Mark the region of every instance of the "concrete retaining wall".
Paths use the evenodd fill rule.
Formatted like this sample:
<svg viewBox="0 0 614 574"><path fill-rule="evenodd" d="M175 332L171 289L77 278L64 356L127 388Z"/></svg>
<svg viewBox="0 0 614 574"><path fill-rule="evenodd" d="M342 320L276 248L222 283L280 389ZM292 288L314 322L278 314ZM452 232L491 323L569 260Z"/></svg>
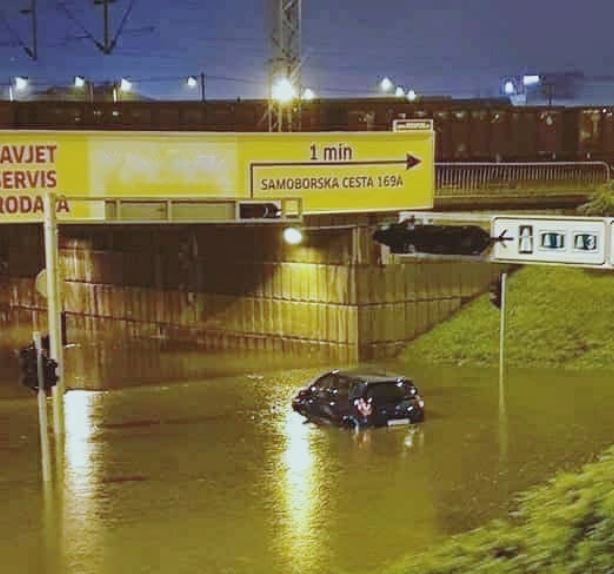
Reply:
<svg viewBox="0 0 614 574"><path fill-rule="evenodd" d="M202 226L164 227L75 227L63 226L60 241L65 306L71 337L166 337L212 348L262 349L302 353L307 352L348 361L394 354L412 339L454 313L466 300L485 290L499 269L484 263L445 263L441 262L380 264L380 249L371 241L368 227L310 230L305 245L290 248L280 240L280 227L225 227ZM0 307L36 311L45 308L45 300L34 291L34 278L44 265L41 232L36 226L5 226L0 229Z"/></svg>

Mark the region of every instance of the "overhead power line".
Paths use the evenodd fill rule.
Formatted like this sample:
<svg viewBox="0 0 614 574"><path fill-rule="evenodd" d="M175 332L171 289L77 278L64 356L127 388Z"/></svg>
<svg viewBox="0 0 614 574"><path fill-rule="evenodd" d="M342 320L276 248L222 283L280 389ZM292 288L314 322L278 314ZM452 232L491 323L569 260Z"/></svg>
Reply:
<svg viewBox="0 0 614 574"><path fill-rule="evenodd" d="M137 0L131 0L123 15L115 34L112 34L110 19L110 6L116 2L116 0L93 0L94 6L102 6L103 28L103 35L102 40L97 39L96 37L72 11L64 1L57 1L56 5L72 23L78 27L83 35L83 39L90 40L104 55L109 55L113 52L131 14Z"/></svg>
<svg viewBox="0 0 614 574"><path fill-rule="evenodd" d="M25 42L19 33L10 23L5 13L0 13L0 19L13 41L7 44L21 47L28 57L35 61L38 59L38 44L37 21L37 7L36 0L29 0L28 6L20 10L20 14L30 17L31 33L31 44Z"/></svg>

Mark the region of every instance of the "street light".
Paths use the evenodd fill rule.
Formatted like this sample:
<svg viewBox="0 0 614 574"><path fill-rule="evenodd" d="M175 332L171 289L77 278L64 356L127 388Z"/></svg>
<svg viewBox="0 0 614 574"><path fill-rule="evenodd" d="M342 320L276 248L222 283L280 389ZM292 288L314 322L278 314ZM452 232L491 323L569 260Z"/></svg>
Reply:
<svg viewBox="0 0 614 574"><path fill-rule="evenodd" d="M19 76L15 78L15 90L18 91L25 91L28 87L29 82L28 78L24 77L19 77Z"/></svg>
<svg viewBox="0 0 614 574"><path fill-rule="evenodd" d="M127 93L132 91L133 85L131 81L125 78L121 78L119 88L121 92Z"/></svg>
<svg viewBox="0 0 614 574"><path fill-rule="evenodd" d="M17 76L9 81L9 99L12 103L16 98L16 93L24 91L28 88L29 82L28 78L24 77Z"/></svg>
<svg viewBox="0 0 614 574"><path fill-rule="evenodd" d="M395 92L395 96L398 98L402 98L406 95L404 90L401 86L397 86Z"/></svg>
<svg viewBox="0 0 614 574"><path fill-rule="evenodd" d="M301 230L296 228L286 228L283 233L283 237L285 242L290 245L297 245L303 242L303 234Z"/></svg>
<svg viewBox="0 0 614 574"><path fill-rule="evenodd" d="M394 86L392 82L389 77L385 77L381 80L380 85L380 87L381 91L386 92L390 92L393 88Z"/></svg>
<svg viewBox="0 0 614 574"><path fill-rule="evenodd" d="M308 88L306 89L305 89L302 96L302 100L308 102L312 101L316 98L316 94L315 93L312 89Z"/></svg>
<svg viewBox="0 0 614 574"><path fill-rule="evenodd" d="M285 77L281 77L274 82L272 88L272 99L281 104L286 104L297 98L297 93L296 89L290 80Z"/></svg>
<svg viewBox="0 0 614 574"><path fill-rule="evenodd" d="M74 78L74 88L79 91L83 91L84 95L87 88L87 96L90 102L94 102L94 86L92 82L88 80L83 76L77 74Z"/></svg>
<svg viewBox="0 0 614 574"><path fill-rule="evenodd" d="M186 82L186 86L190 89L196 89L200 84L200 94L201 102L205 102L205 74L201 73L198 77L192 75L187 77Z"/></svg>
<svg viewBox="0 0 614 574"><path fill-rule="evenodd" d="M407 93L407 100L411 102L413 102L417 99L417 95L415 91L412 89L410 89Z"/></svg>
<svg viewBox="0 0 614 574"><path fill-rule="evenodd" d="M512 80L508 80L504 82L504 84L503 89L505 94L509 96L514 95L516 91L515 85L513 81Z"/></svg>

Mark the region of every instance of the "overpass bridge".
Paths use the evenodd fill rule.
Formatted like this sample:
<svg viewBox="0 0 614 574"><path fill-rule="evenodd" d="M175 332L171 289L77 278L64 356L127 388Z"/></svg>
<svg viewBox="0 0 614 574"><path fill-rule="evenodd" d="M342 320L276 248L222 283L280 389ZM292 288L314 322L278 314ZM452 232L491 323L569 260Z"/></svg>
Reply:
<svg viewBox="0 0 614 574"><path fill-rule="evenodd" d="M72 156L49 146L49 137L38 132L39 149L8 150L4 158L9 163L30 154L33 165L3 181L13 183L35 177L53 184L57 175L73 193L67 198L77 205L81 187L91 185L98 191L84 201L103 204L92 212L75 208L73 222L60 228L60 264L68 328L72 337L98 336L179 339L217 348L306 352L351 361L392 354L460 308L462 304L485 290L500 270L487 262L409 261L388 263L371 237L374 225L397 217L398 210L429 208L433 186L435 208L448 210L561 208L581 204L594 189L610 180L610 168L601 162L555 163L438 163L432 172L401 154L406 148L396 148L394 159L382 156L381 142L391 134L381 133L344 138L353 146L339 146L340 134L325 134L326 147L319 148L313 134L293 135L308 159L296 163L288 146L274 148L284 161L273 164L261 151L249 169L234 169L246 154L235 150L235 135L218 136L205 152L199 151L198 135L185 135L192 162L153 141L157 136L107 134L95 143L105 164L91 165L75 175L74 166L85 166L95 152L86 152L75 133L65 135ZM43 326L46 303L36 291L36 276L44 266L40 225L0 225L0 311ZM376 192L353 186L368 185L368 175L348 179L345 199L333 203L318 189L312 197L291 189L278 198L279 189L266 189L285 169L329 168L341 183L355 164L365 168L360 149L363 137L375 165L373 177L384 185L396 186L401 174L414 203L405 206L400 188L388 203L383 189ZM279 217L243 217L241 208L273 199L280 202ZM307 232L306 242L298 247L283 244L279 229L290 223L301 224ZM129 195L139 177L144 179L141 191L155 190L155 197ZM161 170L166 161L180 169L180 178ZM224 148L223 160L213 160L210 151L218 144ZM213 190L200 199L189 196L205 185ZM135 144L145 138L146 154L135 155ZM40 221L40 213L27 212L23 221ZM125 189L119 196L107 198L104 190ZM265 135L249 135L248 147ZM417 185L423 192L411 196Z"/></svg>

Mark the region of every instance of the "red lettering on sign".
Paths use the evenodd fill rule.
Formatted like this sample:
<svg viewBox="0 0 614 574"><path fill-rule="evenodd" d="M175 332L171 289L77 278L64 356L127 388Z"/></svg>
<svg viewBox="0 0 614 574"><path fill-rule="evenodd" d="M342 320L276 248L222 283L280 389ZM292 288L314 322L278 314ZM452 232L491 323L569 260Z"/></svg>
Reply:
<svg viewBox="0 0 614 574"><path fill-rule="evenodd" d="M42 195L13 195L5 196L0 194L0 215L16 215L41 214L44 212L44 204ZM56 205L56 213L70 213L70 204L66 198L58 198Z"/></svg>

